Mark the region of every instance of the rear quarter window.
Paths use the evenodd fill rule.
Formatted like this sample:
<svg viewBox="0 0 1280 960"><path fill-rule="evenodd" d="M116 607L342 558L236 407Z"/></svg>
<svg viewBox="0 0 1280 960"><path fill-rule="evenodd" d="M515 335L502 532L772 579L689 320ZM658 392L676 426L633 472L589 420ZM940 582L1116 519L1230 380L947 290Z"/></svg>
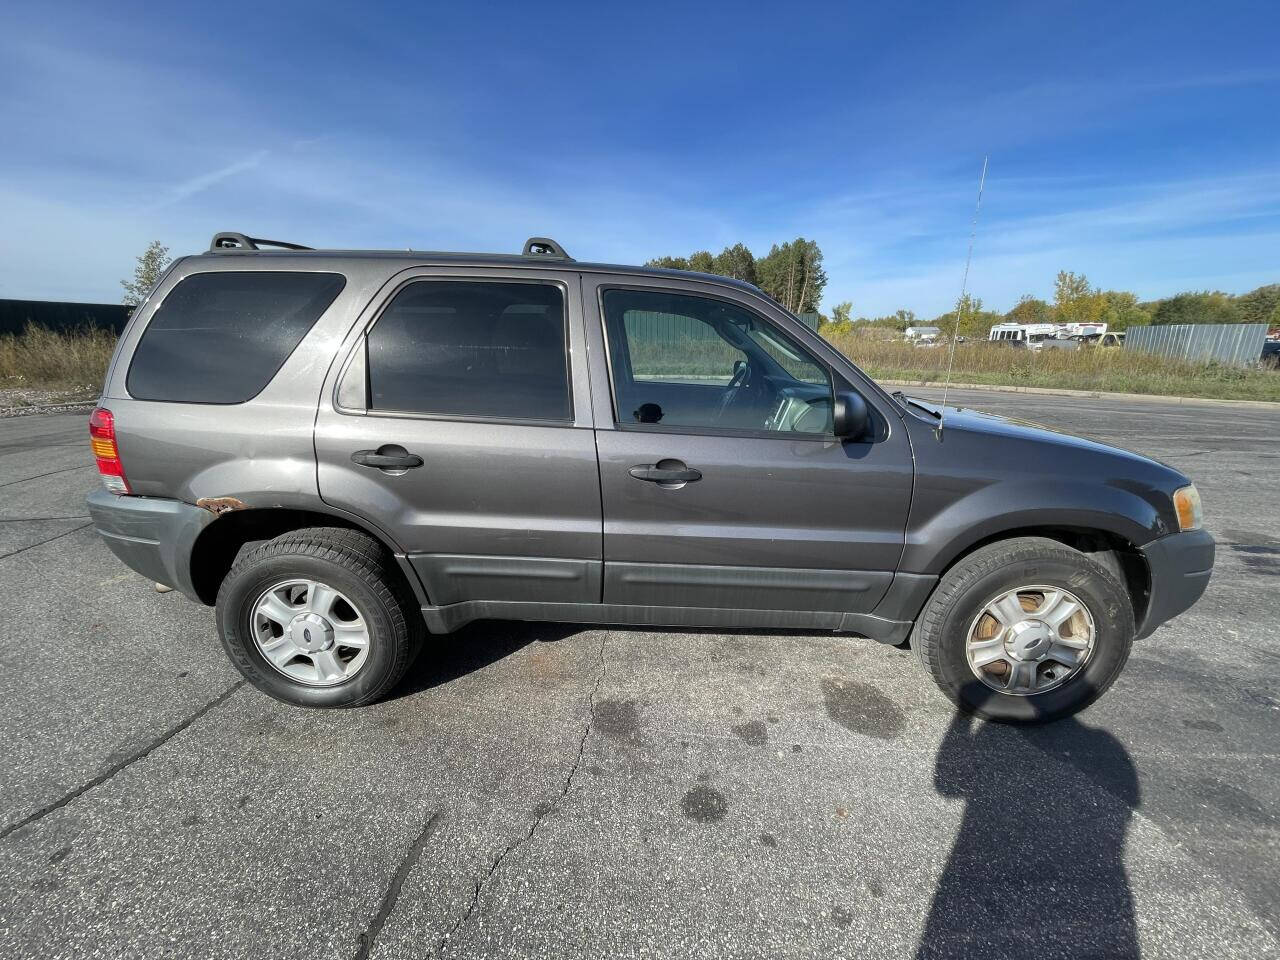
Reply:
<svg viewBox="0 0 1280 960"><path fill-rule="evenodd" d="M231 404L246 402L262 391L346 284L340 274L308 272L220 271L196 274L183 279L167 295L151 319L135 349L127 376L128 393L136 399L190 403Z"/></svg>

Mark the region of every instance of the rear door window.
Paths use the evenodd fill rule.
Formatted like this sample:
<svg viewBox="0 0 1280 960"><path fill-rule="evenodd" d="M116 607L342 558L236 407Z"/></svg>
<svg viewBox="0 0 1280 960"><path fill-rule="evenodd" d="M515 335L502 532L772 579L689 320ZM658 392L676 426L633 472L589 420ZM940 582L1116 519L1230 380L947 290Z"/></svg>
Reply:
<svg viewBox="0 0 1280 960"><path fill-rule="evenodd" d="M567 421L572 419L567 353L565 297L559 285L544 282L424 280L410 283L398 292L367 336L369 396L369 410L445 417L520 420Z"/></svg>
<svg viewBox="0 0 1280 960"><path fill-rule="evenodd" d="M218 404L244 403L262 391L343 288L346 279L340 274L307 272L221 271L195 274L183 279L167 294L145 330L135 350L128 373L127 384L129 395L142 400Z"/></svg>

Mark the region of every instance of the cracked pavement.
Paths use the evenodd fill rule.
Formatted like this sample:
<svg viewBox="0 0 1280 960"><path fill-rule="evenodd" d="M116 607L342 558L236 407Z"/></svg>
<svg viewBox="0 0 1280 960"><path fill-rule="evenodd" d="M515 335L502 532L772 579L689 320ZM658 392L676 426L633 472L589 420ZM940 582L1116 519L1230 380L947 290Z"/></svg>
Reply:
<svg viewBox="0 0 1280 960"><path fill-rule="evenodd" d="M211 611L163 594L116 562L84 522L83 497L96 483L82 414L0 420L0 715L8 735L0 763L0 954L6 957L642 957L1279 956L1280 874L1280 523L1275 513L1278 412L1268 410L953 391L955 401L1046 423L1151 454L1187 471L1200 487L1220 554L1211 590L1196 608L1137 647L1117 686L1078 720L1028 732L956 720L908 653L854 638L792 633L594 629L555 624L482 623L433 641L394 698L363 711L305 712L280 705L242 684L218 646Z"/></svg>

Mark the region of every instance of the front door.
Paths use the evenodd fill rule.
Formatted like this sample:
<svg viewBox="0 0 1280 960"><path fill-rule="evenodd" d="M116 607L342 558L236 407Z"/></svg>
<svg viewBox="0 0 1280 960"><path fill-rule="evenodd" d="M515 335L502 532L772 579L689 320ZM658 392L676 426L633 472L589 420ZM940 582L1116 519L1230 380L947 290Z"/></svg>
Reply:
<svg viewBox="0 0 1280 960"><path fill-rule="evenodd" d="M348 362L331 393L322 398L315 435L321 497L328 503L382 526L406 553L435 605L481 600L599 603L601 588L601 505L586 372L569 358L584 356L578 275L524 270L517 279L476 270L461 273L425 268L403 276L368 311L352 335Z"/></svg>
<svg viewBox="0 0 1280 960"><path fill-rule="evenodd" d="M627 277L590 279L584 297L588 314L597 311L599 324L589 323L604 520L605 603L669 607L867 613L875 607L891 582L902 550L912 482L912 460L905 432L868 397L874 419L874 433L858 443L832 436L833 389L851 386L790 319L758 297L708 285L705 293Z"/></svg>

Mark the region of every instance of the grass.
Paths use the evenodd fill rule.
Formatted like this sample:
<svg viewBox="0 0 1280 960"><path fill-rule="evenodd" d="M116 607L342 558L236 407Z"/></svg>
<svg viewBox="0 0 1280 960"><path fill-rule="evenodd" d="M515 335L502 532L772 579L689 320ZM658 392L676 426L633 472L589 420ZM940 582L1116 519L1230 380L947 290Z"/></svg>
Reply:
<svg viewBox="0 0 1280 960"><path fill-rule="evenodd" d="M985 342L960 344L956 348L952 382L991 385L1009 385L1208 398L1280 401L1280 373L1274 370L1239 368L1211 363L1196 363L1123 349L1082 348L1077 351L1053 350L1030 351L991 346ZM907 343L881 341L844 334L829 338L838 349L874 378L939 384L946 376L948 347L916 348Z"/></svg>
<svg viewBox="0 0 1280 960"><path fill-rule="evenodd" d="M981 342L957 345L953 382L992 385L1011 385L1199 397L1280 401L1280 372L1195 363L1119 349L1044 350L1039 352L995 347ZM32 326L19 335L0 335L0 388L43 388L95 392L100 388L116 340L111 333L95 329L55 332ZM875 378L934 383L946 377L947 347L917 348L905 343L881 341L849 334L835 334L830 339L837 348ZM651 343L635 360L638 372L648 376L718 376L727 380L738 353L719 341Z"/></svg>
<svg viewBox="0 0 1280 960"><path fill-rule="evenodd" d="M116 339L115 334L98 329L86 328L65 332L57 332L30 325L21 335L0 334L0 388L37 388L96 391L101 388Z"/></svg>

